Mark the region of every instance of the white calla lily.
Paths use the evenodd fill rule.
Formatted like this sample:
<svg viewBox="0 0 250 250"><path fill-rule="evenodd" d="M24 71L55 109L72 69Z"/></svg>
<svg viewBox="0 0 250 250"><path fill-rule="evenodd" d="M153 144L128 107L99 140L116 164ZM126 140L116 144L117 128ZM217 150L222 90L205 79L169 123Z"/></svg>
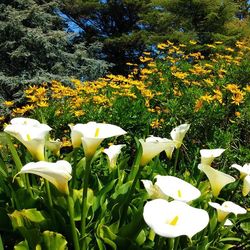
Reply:
<svg viewBox="0 0 250 250"><path fill-rule="evenodd" d="M194 208L183 202L177 201L168 202L168 201L161 199L157 199L150 201L148 201L144 207L143 216L146 223L155 233L161 236L170 238L174 238L183 235L187 235L190 239L197 233L204 229L207 225L209 221L209 217L207 212L205 210L201 209Z"/></svg>
<svg viewBox="0 0 250 250"><path fill-rule="evenodd" d="M198 168L205 173L210 183L213 195L216 197L218 196L222 188L226 185L235 181L235 178L218 170L215 169L208 165L199 164Z"/></svg>
<svg viewBox="0 0 250 250"><path fill-rule="evenodd" d="M85 124L79 124L73 125L75 126L70 125L71 131L71 136L73 147L78 147L82 144L86 157L92 157L96 151L98 147L105 138L109 138L115 136L119 136L128 133L121 128L115 125L110 124L91 122L89 122Z"/></svg>
<svg viewBox="0 0 250 250"><path fill-rule="evenodd" d="M250 175L249 175L245 177L243 183L243 187L242 192L243 196L247 196L249 194L250 190Z"/></svg>
<svg viewBox="0 0 250 250"><path fill-rule="evenodd" d="M173 141L174 141L175 145L175 146L177 149L181 147L183 140L185 136L185 135L190 127L190 124L183 124L176 127L172 130L170 134Z"/></svg>
<svg viewBox="0 0 250 250"><path fill-rule="evenodd" d="M225 150L226 149L217 148L219 149L204 149L200 150L201 158L201 164L205 165L209 165L210 166L212 162L215 158L220 156Z"/></svg>
<svg viewBox="0 0 250 250"><path fill-rule="evenodd" d="M109 161L111 170L112 169L114 169L116 164L117 159L120 153L121 153L121 149L126 146L125 144L121 144L119 145L111 145L110 147L103 150L104 153L107 154Z"/></svg>
<svg viewBox="0 0 250 250"><path fill-rule="evenodd" d="M45 124L42 124L38 121L34 119L28 118L15 118L11 120L11 124L7 125L4 130L7 133L14 137L22 143L36 160L44 160L44 155L45 139L51 129L52 128Z"/></svg>
<svg viewBox="0 0 250 250"><path fill-rule="evenodd" d="M63 193L68 194L68 182L71 178L71 176L72 168L70 163L64 160L60 160L54 163L42 161L36 162L31 162L22 167L21 171L17 174L23 174L28 173L35 174L44 178L53 184L59 191Z"/></svg>
<svg viewBox="0 0 250 250"><path fill-rule="evenodd" d="M139 139L140 144L141 142L142 148L142 155L140 163L141 166L144 166L157 155L161 153L162 151L166 150L168 146L172 143L172 141L164 138L151 136L143 140L144 139Z"/></svg>
<svg viewBox="0 0 250 250"><path fill-rule="evenodd" d="M240 171L240 178L243 179L243 185L242 192L243 196L247 196L250 191L250 163L247 163L242 166L241 166L237 164L233 164L231 167L236 169Z"/></svg>
<svg viewBox="0 0 250 250"><path fill-rule="evenodd" d="M173 140L166 139L166 142L168 142L166 146L165 151L167 157L170 161L172 159L172 155L175 148L175 144Z"/></svg>
<svg viewBox="0 0 250 250"><path fill-rule="evenodd" d="M229 215L227 214L233 213L237 216L239 214L243 214L247 213L247 210L236 204L230 201L226 201L222 203L222 205L219 204L214 202L209 202L209 205L216 209L217 211L217 217L219 222L223 222L226 218Z"/></svg>
<svg viewBox="0 0 250 250"><path fill-rule="evenodd" d="M189 183L179 178L172 176L164 176L158 175L154 178L156 178L155 186L164 194L174 199L175 200L177 200L185 202L189 202L196 199L200 197L201 193L197 188L193 186Z"/></svg>
<svg viewBox="0 0 250 250"><path fill-rule="evenodd" d="M248 175L250 175L250 163L248 163L244 164L243 166L241 166L237 164L234 164L230 167L237 169L240 173L240 177L243 178L247 176Z"/></svg>
<svg viewBox="0 0 250 250"><path fill-rule="evenodd" d="M153 199L162 198L168 198L159 188L158 186L153 184L152 181L148 180L141 180L149 196L149 198Z"/></svg>

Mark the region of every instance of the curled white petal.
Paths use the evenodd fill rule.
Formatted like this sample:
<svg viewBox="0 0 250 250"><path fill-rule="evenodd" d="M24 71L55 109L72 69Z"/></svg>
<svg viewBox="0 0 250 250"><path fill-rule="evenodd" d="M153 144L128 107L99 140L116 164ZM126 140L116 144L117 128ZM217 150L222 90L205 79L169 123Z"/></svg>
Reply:
<svg viewBox="0 0 250 250"><path fill-rule="evenodd" d="M235 181L235 178L218 170L215 169L208 165L199 164L198 168L204 172L209 180L211 187L213 195L216 197L218 196L222 188L226 185Z"/></svg>
<svg viewBox="0 0 250 250"><path fill-rule="evenodd" d="M219 204L214 202L209 202L209 205L213 207L217 210L218 220L219 221L221 222L224 221L224 220L228 214L233 213L236 215L240 214L244 214L247 213L246 209L245 209L238 205L230 201L226 201L222 203L222 205Z"/></svg>
<svg viewBox="0 0 250 250"><path fill-rule="evenodd" d="M217 148L219 149L204 149L200 150L201 158L201 164L206 165L211 165L212 162L215 158L220 156L225 150L226 149Z"/></svg>
<svg viewBox="0 0 250 250"><path fill-rule="evenodd" d="M170 134L172 139L175 143L175 147L178 148L180 148L182 144L184 137L190 127L190 124L183 124L176 127L172 130Z"/></svg>
<svg viewBox="0 0 250 250"><path fill-rule="evenodd" d="M45 124L42 124L38 121L34 119L26 118L15 118L11 120L11 124L7 125L4 130L7 133L14 137L22 143L28 150L35 159L40 160L44 160L44 154L45 138L48 134L51 129L52 128Z"/></svg>
<svg viewBox="0 0 250 250"><path fill-rule="evenodd" d="M189 183L179 178L172 176L164 176L158 175L154 178L157 180L155 184L161 191L163 193L167 196L168 196L176 200L177 200L185 202L189 202L198 198L201 194L201 192L196 188Z"/></svg>
<svg viewBox="0 0 250 250"><path fill-rule="evenodd" d="M78 147L82 144L84 149L85 155L88 157L92 157L95 152L97 148L105 138L109 138L114 136L118 136L126 134L127 132L121 128L115 125L110 124L91 122L87 122L89 123L83 124L70 125L71 133L71 138L73 146L74 147Z"/></svg>
<svg viewBox="0 0 250 250"><path fill-rule="evenodd" d="M31 162L22 167L21 172L20 170L19 174L30 173L35 174L42 177L46 179L54 185L55 185L57 189L61 192L66 193L68 193L68 182L71 178L71 174L72 168L69 162L68 162L64 160L60 160L55 163L47 162L43 161L35 162Z"/></svg>

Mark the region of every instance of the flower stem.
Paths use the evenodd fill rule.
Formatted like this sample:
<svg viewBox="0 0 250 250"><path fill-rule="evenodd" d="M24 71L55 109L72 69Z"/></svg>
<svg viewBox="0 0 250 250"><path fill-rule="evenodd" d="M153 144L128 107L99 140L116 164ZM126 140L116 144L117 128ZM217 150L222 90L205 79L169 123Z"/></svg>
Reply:
<svg viewBox="0 0 250 250"><path fill-rule="evenodd" d="M81 232L82 246L81 250L86 250L86 234L86 222L88 209L87 198L87 194L89 179L90 171L91 167L91 163L92 157L86 157L85 174L83 184L83 188L82 205L81 224Z"/></svg>
<svg viewBox="0 0 250 250"><path fill-rule="evenodd" d="M55 215L53 209L53 204L51 194L50 188L48 180L44 179L46 191L48 200L50 213L52 217L52 221L55 228L56 222Z"/></svg>
<svg viewBox="0 0 250 250"><path fill-rule="evenodd" d="M174 171L174 175L177 169L178 160L179 156L180 148L176 149L175 159L173 171Z"/></svg>
<svg viewBox="0 0 250 250"><path fill-rule="evenodd" d="M74 219L74 206L72 198L68 195L67 196L67 202L68 208L70 219L70 223L72 236L73 240L74 248L76 250L80 250L79 242L77 233L75 224Z"/></svg>

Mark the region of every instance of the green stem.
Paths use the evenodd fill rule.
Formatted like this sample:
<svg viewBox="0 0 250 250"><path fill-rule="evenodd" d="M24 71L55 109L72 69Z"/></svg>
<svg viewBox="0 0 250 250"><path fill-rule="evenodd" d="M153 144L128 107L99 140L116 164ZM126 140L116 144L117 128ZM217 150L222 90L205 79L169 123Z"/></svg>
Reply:
<svg viewBox="0 0 250 250"><path fill-rule="evenodd" d="M241 180L238 180L236 187L234 189L228 199L230 201L233 197L237 191L239 186L241 182Z"/></svg>
<svg viewBox="0 0 250 250"><path fill-rule="evenodd" d="M72 173L72 177L71 188L73 189L75 188L76 178L76 174L77 158L77 152L78 148L75 148L74 147L72 156L73 160L73 164Z"/></svg>
<svg viewBox="0 0 250 250"><path fill-rule="evenodd" d="M76 250L80 250L79 242L77 233L75 224L74 219L74 204L72 199L68 194L67 196L67 200L68 208L70 219L70 223L72 236L73 240L74 248Z"/></svg>
<svg viewBox="0 0 250 250"><path fill-rule="evenodd" d="M129 204L132 199L136 184L140 176L140 174L142 169L143 168L138 166L138 169L136 173L135 177L133 181L130 189L123 203L124 204L122 208L120 223L121 226L124 222L127 215L127 211L129 206Z"/></svg>
<svg viewBox="0 0 250 250"><path fill-rule="evenodd" d="M56 221L54 212L53 207L52 197L51 195L50 186L48 180L44 179L46 191L48 200L50 213L52 217L52 221L55 228L56 225Z"/></svg>
<svg viewBox="0 0 250 250"><path fill-rule="evenodd" d="M83 182L83 188L82 205L81 224L81 230L82 250L86 250L86 223L88 208L87 199L87 195L89 179L90 171L91 167L91 163L92 157L87 157L86 160L84 181Z"/></svg>
<svg viewBox="0 0 250 250"><path fill-rule="evenodd" d="M174 249L172 250L177 250L179 245L180 237L176 237L178 238L175 238L174 245Z"/></svg>
<svg viewBox="0 0 250 250"><path fill-rule="evenodd" d="M168 248L169 250L173 250L174 248L175 243L175 239L173 238L169 238L168 241Z"/></svg>
<svg viewBox="0 0 250 250"><path fill-rule="evenodd" d="M19 157L12 141L11 140L9 135L7 134L6 133L7 144L8 142L8 147L10 151L14 161L17 168L17 171L20 172L22 167L23 166L21 161Z"/></svg>
<svg viewBox="0 0 250 250"><path fill-rule="evenodd" d="M176 148L175 160L173 169L174 173L174 175L177 169L178 160L179 156L180 148L178 148L177 150Z"/></svg>

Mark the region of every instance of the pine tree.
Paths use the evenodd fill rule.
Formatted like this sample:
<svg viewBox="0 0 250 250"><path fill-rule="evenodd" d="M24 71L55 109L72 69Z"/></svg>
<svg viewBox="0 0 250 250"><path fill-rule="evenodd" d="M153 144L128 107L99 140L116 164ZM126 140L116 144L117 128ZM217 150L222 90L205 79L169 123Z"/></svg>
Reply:
<svg viewBox="0 0 250 250"><path fill-rule="evenodd" d="M17 93L22 87L22 83L40 83L43 81L48 81L54 79L63 80L71 77L83 79L94 79L104 74L108 68L108 64L102 60L98 59L101 48L100 44L91 44L86 48L84 42L73 44L72 40L75 34L66 32L65 25L62 18L57 13L58 6L56 1L46 0L1 0L0 7L0 53L1 57L0 64L0 92L3 97L9 99L16 97Z"/></svg>
<svg viewBox="0 0 250 250"><path fill-rule="evenodd" d="M82 38L89 43L91 43L97 40L103 42L103 48L104 58L114 64L113 73L122 73L126 72L126 62L131 62L136 63L143 50L147 47L148 33L141 21L141 17L142 13L147 13L150 9L150 0L127 0L123 1L121 0L101 1L95 0L89 1L85 0L81 1L75 0L74 1L68 0L64 0L64 7L62 10L68 17L80 27L82 31L81 34Z"/></svg>
<svg viewBox="0 0 250 250"><path fill-rule="evenodd" d="M231 43L243 36L246 29L242 29L238 19L236 17L239 12L240 8L246 9L245 5L239 0L156 0L109 0L105 1L93 0L89 1L85 0L64 0L64 5L62 10L81 30L80 36L90 43L97 40L104 44L103 52L106 57L107 61L114 63L113 72L118 73L126 73L126 62L130 61L136 63L138 58L146 48L150 48L155 44L164 41L168 39L177 42L185 42L191 40L196 40L201 44L211 43L216 40L222 40ZM241 2L240 6L235 2ZM237 30L234 26L238 26Z"/></svg>

